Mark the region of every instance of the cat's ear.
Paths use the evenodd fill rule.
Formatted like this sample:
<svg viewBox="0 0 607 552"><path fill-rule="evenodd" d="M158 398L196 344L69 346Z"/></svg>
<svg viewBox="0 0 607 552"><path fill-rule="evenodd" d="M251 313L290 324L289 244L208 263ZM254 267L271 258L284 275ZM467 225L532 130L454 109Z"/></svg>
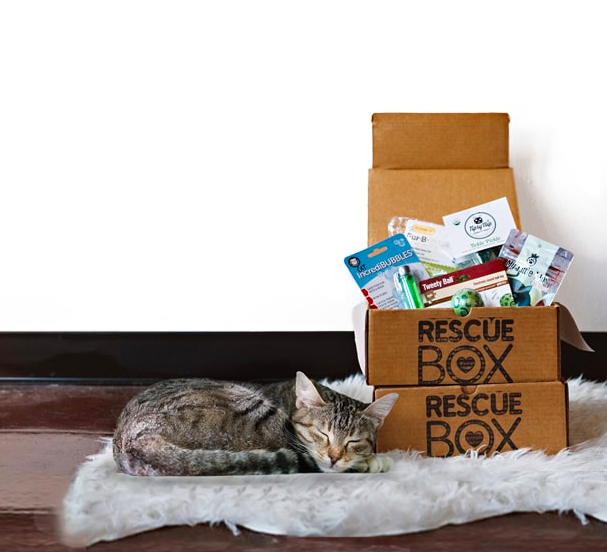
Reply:
<svg viewBox="0 0 607 552"><path fill-rule="evenodd" d="M362 412L369 417L370 417L378 422L378 428L382 426L387 415L388 415L399 396L397 393L391 393L378 399L372 403Z"/></svg>
<svg viewBox="0 0 607 552"><path fill-rule="evenodd" d="M296 408L300 408L304 407L308 408L312 407L321 406L325 404L317 389L311 380L301 372L296 372L296 383L295 387L296 395Z"/></svg>

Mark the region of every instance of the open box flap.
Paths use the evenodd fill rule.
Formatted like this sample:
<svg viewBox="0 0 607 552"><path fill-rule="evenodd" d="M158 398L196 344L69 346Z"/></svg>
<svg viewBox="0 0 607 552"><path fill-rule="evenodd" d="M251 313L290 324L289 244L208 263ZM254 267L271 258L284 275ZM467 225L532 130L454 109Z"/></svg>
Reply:
<svg viewBox="0 0 607 552"><path fill-rule="evenodd" d="M572 315L568 309L563 305L559 303L559 335L561 340L583 351L594 352L594 351L587 343L582 336Z"/></svg>
<svg viewBox="0 0 607 552"><path fill-rule="evenodd" d="M430 168L455 169L492 169L509 167L509 115L505 113L375 113L372 117L373 145L373 167L389 169L426 169Z"/></svg>

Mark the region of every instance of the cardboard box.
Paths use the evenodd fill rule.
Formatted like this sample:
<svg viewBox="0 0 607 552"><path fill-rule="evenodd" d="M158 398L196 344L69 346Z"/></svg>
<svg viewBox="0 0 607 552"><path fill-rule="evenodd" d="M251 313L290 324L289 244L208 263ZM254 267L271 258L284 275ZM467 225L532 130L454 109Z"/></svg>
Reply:
<svg viewBox="0 0 607 552"><path fill-rule="evenodd" d="M373 167L416 169L463 169L476 168L485 169L506 168L509 164L509 115L504 113L487 113L481 114L459 113L380 113L373 116Z"/></svg>
<svg viewBox="0 0 607 552"><path fill-rule="evenodd" d="M507 198L516 224L520 229L520 218L513 171L509 168L495 169L436 169L416 170L375 168L369 170L368 193L368 245L372 245L388 237L388 224L393 216L411 217L424 221L443 224L442 216L503 197Z"/></svg>
<svg viewBox="0 0 607 552"><path fill-rule="evenodd" d="M561 331L578 343L582 341L567 310L557 304L549 307L474 307L468 316L460 318L449 308L366 311L364 361L368 384L375 386L376 398L396 391L400 396L380 431L377 446L379 452L411 448L432 456L452 456L472 450L487 454L528 447L555 453L567 446L567 387L560 379L560 347ZM514 176L508 165L508 114L404 114L374 114L373 119L373 167L369 172L368 241L370 246L386 238L388 223L395 215L441 224L443 216L506 196L517 227L521 228Z"/></svg>
<svg viewBox="0 0 607 552"><path fill-rule="evenodd" d="M374 166L369 173L368 218L368 245L386 239L388 223L393 216L405 216L440 224L444 215L503 197L507 197L516 225L521 226L513 171L508 167L508 114L375 114L373 118ZM365 363L369 385L442 385L456 383L509 383L552 380L560 378L560 348L558 306L537 308L477 308L465 319L458 318L451 309L370 310L367 317ZM423 154L416 152L416 144L423 144ZM423 162L416 162L417 155L422 155ZM422 170L408 167L422 165Z"/></svg>
<svg viewBox="0 0 607 552"><path fill-rule="evenodd" d="M560 381L551 382L468 386L412 387L383 387L375 390L376 399L394 391L400 395L378 435L377 451L384 452L395 449L410 449L420 451L429 456L454 456L474 450L484 455L529 447L552 454L564 449L568 443L567 411L568 401L566 384Z"/></svg>
<svg viewBox="0 0 607 552"><path fill-rule="evenodd" d="M366 370L368 384L375 386L441 385L466 385L550 381L560 379L559 305L548 307L475 307L467 317L458 318L450 308L430 308L406 310L367 310L367 347Z"/></svg>

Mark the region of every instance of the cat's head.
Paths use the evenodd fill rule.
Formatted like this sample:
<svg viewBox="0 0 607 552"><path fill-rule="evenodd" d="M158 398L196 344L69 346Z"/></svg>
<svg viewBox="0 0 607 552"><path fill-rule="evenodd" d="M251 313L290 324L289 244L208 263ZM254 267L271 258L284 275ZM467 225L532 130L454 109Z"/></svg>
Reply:
<svg viewBox="0 0 607 552"><path fill-rule="evenodd" d="M296 410L292 418L294 432L323 472L340 472L351 469L374 454L377 434L398 396L395 392L385 396L368 405L339 393L324 389L324 400L315 384L299 371L296 378Z"/></svg>

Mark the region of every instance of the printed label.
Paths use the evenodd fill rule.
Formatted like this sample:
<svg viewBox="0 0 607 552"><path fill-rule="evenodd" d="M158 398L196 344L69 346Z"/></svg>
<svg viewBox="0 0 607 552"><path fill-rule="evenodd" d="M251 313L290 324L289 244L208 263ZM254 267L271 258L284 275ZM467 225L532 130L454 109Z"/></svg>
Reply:
<svg viewBox="0 0 607 552"><path fill-rule="evenodd" d="M477 291L483 300L484 306L489 307L507 306L504 301L512 299L512 292L502 259L490 262L442 275L420 282L420 289L426 307L448 307L452 296L460 290L468 288Z"/></svg>
<svg viewBox="0 0 607 552"><path fill-rule="evenodd" d="M432 394L427 396L425 401L426 411L426 451L429 456L451 456L455 453L463 454L472 449L487 453L518 449L516 441L516 432L524 413L522 392L481 392L470 394ZM460 418L469 418L459 423Z"/></svg>
<svg viewBox="0 0 607 552"><path fill-rule="evenodd" d="M515 327L513 319L505 318L467 318L432 319L420 320L418 324L418 385L440 385L446 379L462 385L513 382L507 368L507 360L515 345Z"/></svg>
<svg viewBox="0 0 607 552"><path fill-rule="evenodd" d="M511 229L517 228L506 197L499 199L474 207L448 215L443 217L444 225L449 237L449 241L452 253L457 258L482 250L502 245L506 240Z"/></svg>

